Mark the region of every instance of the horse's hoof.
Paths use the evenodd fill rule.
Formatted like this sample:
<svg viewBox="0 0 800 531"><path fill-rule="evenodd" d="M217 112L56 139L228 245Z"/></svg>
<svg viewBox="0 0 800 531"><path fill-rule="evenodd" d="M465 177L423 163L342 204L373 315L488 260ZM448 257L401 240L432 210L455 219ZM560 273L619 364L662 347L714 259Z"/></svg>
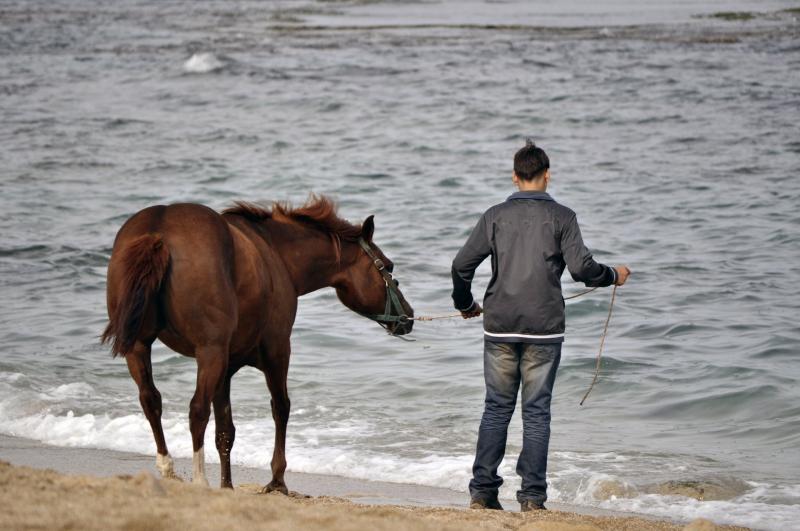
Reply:
<svg viewBox="0 0 800 531"><path fill-rule="evenodd" d="M181 477L176 474L174 467L174 462L169 454L164 455L158 454L156 456L156 467L160 474L162 479L169 479L183 481Z"/></svg>
<svg viewBox="0 0 800 531"><path fill-rule="evenodd" d="M162 473L162 479L174 480L179 482L183 482L184 481L182 477L177 474L174 470L171 470L166 473Z"/></svg>
<svg viewBox="0 0 800 531"><path fill-rule="evenodd" d="M260 492L263 494L267 494L273 492L278 492L285 495L289 495L288 489L285 484L281 483L270 482L270 483L263 487Z"/></svg>
<svg viewBox="0 0 800 531"><path fill-rule="evenodd" d="M185 480L175 472L174 469L171 468L166 470L160 470L161 479L168 480L172 480L182 482Z"/></svg>

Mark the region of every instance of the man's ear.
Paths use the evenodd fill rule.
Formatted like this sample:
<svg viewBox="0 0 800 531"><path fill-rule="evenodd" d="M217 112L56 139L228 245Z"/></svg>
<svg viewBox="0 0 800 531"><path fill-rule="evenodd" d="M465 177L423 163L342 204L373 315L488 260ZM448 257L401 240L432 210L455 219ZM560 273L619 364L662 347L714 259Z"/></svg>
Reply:
<svg viewBox="0 0 800 531"><path fill-rule="evenodd" d="M370 242L372 239L374 232L374 216L370 215L364 222L362 225L362 231L361 236L365 241Z"/></svg>

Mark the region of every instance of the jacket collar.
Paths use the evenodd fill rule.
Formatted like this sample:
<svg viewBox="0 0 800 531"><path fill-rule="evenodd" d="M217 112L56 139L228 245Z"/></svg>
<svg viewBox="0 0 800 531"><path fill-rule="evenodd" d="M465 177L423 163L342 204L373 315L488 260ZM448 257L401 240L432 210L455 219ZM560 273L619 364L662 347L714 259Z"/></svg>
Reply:
<svg viewBox="0 0 800 531"><path fill-rule="evenodd" d="M514 193L507 198L507 201L518 199L529 199L538 200L553 201L553 198L549 194L545 192L531 191L519 191Z"/></svg>

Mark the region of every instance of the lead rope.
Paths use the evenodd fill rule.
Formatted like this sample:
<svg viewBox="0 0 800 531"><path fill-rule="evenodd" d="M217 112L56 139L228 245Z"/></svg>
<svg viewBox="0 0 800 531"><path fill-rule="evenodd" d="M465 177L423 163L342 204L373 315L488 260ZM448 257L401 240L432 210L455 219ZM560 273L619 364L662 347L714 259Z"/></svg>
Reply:
<svg viewBox="0 0 800 531"><path fill-rule="evenodd" d="M615 284L613 289L607 317L601 339L598 353L596 361L596 366L594 376L590 385L579 405L582 406L592 390L597 380L599 374L601 363L601 358L605 340L607 334L608 328L612 314L617 288Z"/></svg>

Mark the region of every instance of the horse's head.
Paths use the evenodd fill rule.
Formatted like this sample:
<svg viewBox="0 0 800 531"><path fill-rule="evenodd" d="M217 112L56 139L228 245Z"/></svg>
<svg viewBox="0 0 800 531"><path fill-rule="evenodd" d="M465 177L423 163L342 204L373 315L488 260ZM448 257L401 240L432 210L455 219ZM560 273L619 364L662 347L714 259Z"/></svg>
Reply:
<svg viewBox="0 0 800 531"><path fill-rule="evenodd" d="M363 222L361 235L357 242L347 242L347 249L342 248L342 254L348 253L349 259L343 261L347 266L342 269L334 284L337 294L342 303L352 310L381 324L393 335L403 335L409 333L413 326L413 310L399 289L399 283L392 276L394 265L372 240L374 229L373 215Z"/></svg>

